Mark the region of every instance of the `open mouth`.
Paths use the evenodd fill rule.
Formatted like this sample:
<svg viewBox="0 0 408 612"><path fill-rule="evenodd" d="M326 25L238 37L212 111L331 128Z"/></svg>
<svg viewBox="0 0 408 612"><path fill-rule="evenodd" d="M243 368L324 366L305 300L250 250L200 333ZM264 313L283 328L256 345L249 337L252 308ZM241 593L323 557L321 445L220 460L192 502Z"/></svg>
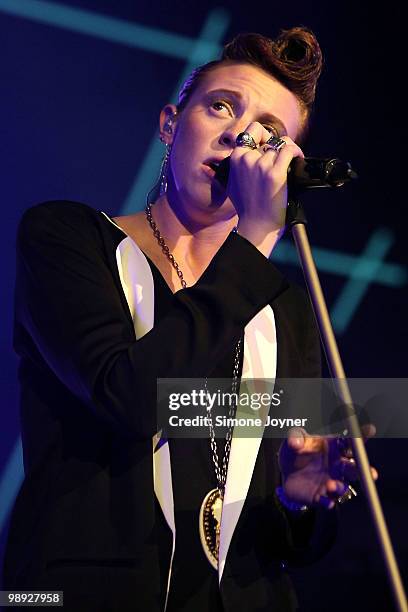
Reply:
<svg viewBox="0 0 408 612"><path fill-rule="evenodd" d="M207 165L215 172L216 172L220 163L221 162L217 162L213 161L214 162L209 162Z"/></svg>
<svg viewBox="0 0 408 612"><path fill-rule="evenodd" d="M207 169L206 173L212 178L215 178L219 183L219 177L217 171L222 160L209 160L205 162L204 161L204 165Z"/></svg>
<svg viewBox="0 0 408 612"><path fill-rule="evenodd" d="M218 184L225 189L227 187L229 176L229 156L221 159L210 159L203 163L207 169L207 175L211 177L212 179L215 178Z"/></svg>

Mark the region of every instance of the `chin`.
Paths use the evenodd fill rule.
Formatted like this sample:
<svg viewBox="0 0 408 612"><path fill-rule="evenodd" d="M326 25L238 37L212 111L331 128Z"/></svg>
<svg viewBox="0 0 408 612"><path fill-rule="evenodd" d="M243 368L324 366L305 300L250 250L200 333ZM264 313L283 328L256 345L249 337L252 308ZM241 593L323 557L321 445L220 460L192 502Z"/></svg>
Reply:
<svg viewBox="0 0 408 612"><path fill-rule="evenodd" d="M212 193L211 200L209 204L209 208L213 210L219 210L229 219L236 215L236 210L231 200L225 196L225 192L221 195L218 193Z"/></svg>
<svg viewBox="0 0 408 612"><path fill-rule="evenodd" d="M236 211L231 200L226 197L225 191L211 185L211 188L200 189L199 194L195 188L194 193L188 193L186 189L183 196L180 201L180 206L175 207L170 204L174 211L178 210L180 216L186 220L186 216L192 221L201 225L206 225L223 220L229 220L236 215ZM185 204L181 204L182 200Z"/></svg>

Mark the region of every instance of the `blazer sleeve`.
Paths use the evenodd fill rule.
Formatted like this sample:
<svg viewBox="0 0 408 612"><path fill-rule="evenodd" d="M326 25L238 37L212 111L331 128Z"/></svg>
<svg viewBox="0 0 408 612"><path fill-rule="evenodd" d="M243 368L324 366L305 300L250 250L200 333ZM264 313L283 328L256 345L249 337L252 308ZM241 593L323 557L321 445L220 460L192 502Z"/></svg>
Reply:
<svg viewBox="0 0 408 612"><path fill-rule="evenodd" d="M167 315L144 336L137 341L129 314L125 309L108 262L93 210L85 205L72 202L48 202L29 208L23 215L18 226L15 296L15 325L27 333L36 351L36 360L41 367L49 368L62 383L98 417L127 437L150 437L157 432L156 405L156 381L158 377L203 377L209 374L215 365L234 345L253 316L286 289L287 283L279 271L246 239L234 233L229 235L198 282L193 286L174 293L172 306ZM15 350L23 357L26 346L15 341Z"/></svg>

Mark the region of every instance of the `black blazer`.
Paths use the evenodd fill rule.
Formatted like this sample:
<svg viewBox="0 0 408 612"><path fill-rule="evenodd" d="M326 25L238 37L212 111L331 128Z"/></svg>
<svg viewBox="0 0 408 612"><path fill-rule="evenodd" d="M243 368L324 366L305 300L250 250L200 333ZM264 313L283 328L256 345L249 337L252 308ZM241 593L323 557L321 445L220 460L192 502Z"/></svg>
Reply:
<svg viewBox="0 0 408 612"><path fill-rule="evenodd" d="M163 611L167 582L157 540L157 513L161 511L155 493L152 440L156 434L156 378L161 377L205 377L236 343L247 323L270 304L277 324L277 377L312 377L320 375L319 341L308 299L302 291L289 284L275 266L242 236L230 234L198 282L192 287L175 293L170 313L152 328L138 313L139 306L149 316L149 297L145 287L135 293L134 312L119 255L124 245L136 254L137 246L102 212L80 203L61 201L36 205L25 212L18 227L15 302L14 348L20 357L19 373L21 422L23 442L25 478L13 511L3 573L3 588L33 588L42 572L58 563L131 563L135 571L132 578L139 600L136 610ZM225 610L291 610L296 605L283 563L303 564L321 556L331 544L334 534L335 514L314 511L301 519L294 519L277 506L273 492L280 479L276 458L279 440L263 439L253 458L253 474L229 545L219 586ZM169 528L166 546L170 563L172 536Z"/></svg>

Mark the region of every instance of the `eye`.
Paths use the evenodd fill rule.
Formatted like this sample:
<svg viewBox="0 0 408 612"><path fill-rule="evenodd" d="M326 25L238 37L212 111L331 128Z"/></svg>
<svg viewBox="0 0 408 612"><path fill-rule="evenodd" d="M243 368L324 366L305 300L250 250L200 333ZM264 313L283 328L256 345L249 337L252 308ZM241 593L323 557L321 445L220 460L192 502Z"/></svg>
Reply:
<svg viewBox="0 0 408 612"><path fill-rule="evenodd" d="M229 103L225 101L221 100L218 100L211 103L211 107L215 110L220 112L223 108L227 109L227 110L232 117L232 105Z"/></svg>
<svg viewBox="0 0 408 612"><path fill-rule="evenodd" d="M272 134L277 137L280 137L280 134L278 129L274 126L266 124L266 126L264 123L263 127L269 131Z"/></svg>

